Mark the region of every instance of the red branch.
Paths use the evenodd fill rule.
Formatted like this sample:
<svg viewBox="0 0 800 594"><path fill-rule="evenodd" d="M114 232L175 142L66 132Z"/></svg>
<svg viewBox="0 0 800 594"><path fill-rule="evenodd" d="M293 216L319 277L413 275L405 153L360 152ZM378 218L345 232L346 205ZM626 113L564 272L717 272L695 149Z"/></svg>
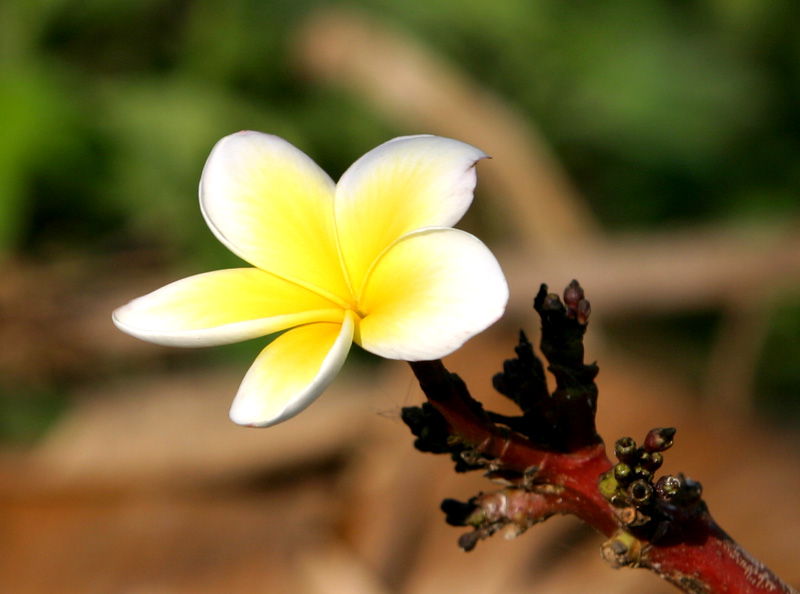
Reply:
<svg viewBox="0 0 800 594"><path fill-rule="evenodd" d="M797 594L797 590L785 583L768 568L745 551L716 524L710 515L706 513L692 523L683 541L669 546L649 546L643 550L640 565L654 571L662 577L687 592L704 593L758 594L768 592L772 593Z"/></svg>
<svg viewBox="0 0 800 594"><path fill-rule="evenodd" d="M601 443L567 453L545 450L524 436L494 423L471 396L461 380L448 372L440 361L411 362L412 368L428 400L444 418L450 435L490 462L492 468L516 473L526 478L514 487L477 497L470 502L477 511L468 518L464 525L483 526L481 539L505 525L520 531L555 514L573 514L608 537L602 548L604 557L615 567L627 566L648 568L685 592L693 594L799 594L762 564L754 559L720 529L707 512L685 517L670 538L649 540L635 530L635 509L613 506L603 495L598 487L599 478L614 467Z"/></svg>

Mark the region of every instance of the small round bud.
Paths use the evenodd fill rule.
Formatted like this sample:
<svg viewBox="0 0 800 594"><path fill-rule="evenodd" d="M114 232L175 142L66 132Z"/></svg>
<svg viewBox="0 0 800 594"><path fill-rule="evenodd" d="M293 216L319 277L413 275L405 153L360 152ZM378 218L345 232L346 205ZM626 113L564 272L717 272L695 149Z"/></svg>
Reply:
<svg viewBox="0 0 800 594"><path fill-rule="evenodd" d="M622 463L618 463L614 468L614 475L619 483L627 484L632 477L632 471L629 465Z"/></svg>
<svg viewBox="0 0 800 594"><path fill-rule="evenodd" d="M637 456L637 448L636 443L631 437L622 437L615 442L615 456L622 462L628 463L636 461Z"/></svg>
<svg viewBox="0 0 800 594"><path fill-rule="evenodd" d="M673 439L676 432L675 428L669 427L671 428L656 428L651 430L647 435L644 442L643 447L647 452L661 452L670 448L673 444Z"/></svg>
<svg viewBox="0 0 800 594"><path fill-rule="evenodd" d="M627 490L629 499L634 505L639 506L645 505L650 502L653 494L653 488L647 481L640 479L631 483Z"/></svg>
<svg viewBox="0 0 800 594"><path fill-rule="evenodd" d="M598 484L599 490L603 497L610 501L613 498L618 494L619 486L619 482L615 475L615 472L605 472L602 476Z"/></svg>
<svg viewBox="0 0 800 594"><path fill-rule="evenodd" d="M680 492L682 486L682 482L678 477L671 475L665 475L660 478L656 484L655 490L658 497L667 500L671 499Z"/></svg>
<svg viewBox="0 0 800 594"><path fill-rule="evenodd" d="M662 466L663 462L663 455L658 452L654 452L650 454L650 459L647 463L647 467L651 472L655 472L657 470Z"/></svg>
<svg viewBox="0 0 800 594"><path fill-rule="evenodd" d="M633 471L636 478L644 480L649 482L652 479L653 473L647 468L643 466L636 466Z"/></svg>

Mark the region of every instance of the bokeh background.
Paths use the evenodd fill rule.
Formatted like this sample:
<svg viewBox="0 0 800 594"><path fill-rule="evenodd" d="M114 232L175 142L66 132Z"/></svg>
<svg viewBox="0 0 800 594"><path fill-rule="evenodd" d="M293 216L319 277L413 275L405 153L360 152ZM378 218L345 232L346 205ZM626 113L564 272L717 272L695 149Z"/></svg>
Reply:
<svg viewBox="0 0 800 594"><path fill-rule="evenodd" d="M573 277L582 281L594 309L588 356L600 363L600 431L610 443L623 434L641 438L652 426L677 425L677 441L664 470L683 471L702 482L713 514L746 547L797 586L800 404L800 5L793 0L623 0L615 2L540 0L355 0L345 3L302 0L6 0L0 3L0 551L0 588L3 592L128 593L229 592L346 593L672 591L645 572L609 570L598 557L599 537L567 519L554 519L510 543L497 537L464 556L437 508L443 497L467 498L491 487L479 477L455 476L448 461L415 452L398 410L423 399L406 366L356 353L332 388L306 413L283 426L259 432L234 427L225 413L242 375L261 346L255 342L207 350L174 350L143 344L118 332L110 322L110 310L177 277L240 263L212 238L198 210L196 192L202 165L216 140L238 129L262 130L288 138L337 178L362 153L396 135L433 132L471 142L494 157L480 164L476 203L461 225L493 246L509 278L513 296L506 318L446 361L490 407L503 408L489 381L512 351L519 327L537 336L531 300L542 281L559 291Z"/></svg>

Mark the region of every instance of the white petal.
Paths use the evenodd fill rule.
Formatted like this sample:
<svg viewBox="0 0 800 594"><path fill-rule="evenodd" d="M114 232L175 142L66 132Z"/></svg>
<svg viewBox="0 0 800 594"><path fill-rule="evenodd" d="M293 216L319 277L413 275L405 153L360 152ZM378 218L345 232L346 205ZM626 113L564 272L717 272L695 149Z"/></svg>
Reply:
<svg viewBox="0 0 800 594"><path fill-rule="evenodd" d="M367 279L359 309L363 317L358 326L356 341L365 349L380 356L413 361L438 359L454 351L470 338L485 329L502 316L509 296L507 283L498 262L485 245L472 235L455 229L435 228L422 230L406 235L389 248L380 258Z"/></svg>
<svg viewBox="0 0 800 594"><path fill-rule="evenodd" d="M279 137L256 132L241 132L224 138L217 143L207 161L200 184L200 202L202 211L211 230L233 252L255 266L313 289L333 299L338 298L343 307L350 299L350 292L342 268L337 244L333 214L334 184L327 174L300 150Z"/></svg>
<svg viewBox="0 0 800 594"><path fill-rule="evenodd" d="M354 328L353 312L347 311L342 324L315 323L295 328L280 336L263 350L247 373L230 409L230 418L238 424L257 427L265 427L282 422L296 415L310 405L334 379L344 362L351 346Z"/></svg>
<svg viewBox="0 0 800 594"><path fill-rule="evenodd" d="M340 307L317 294L295 284L255 268L242 268L209 272L182 279L137 299L117 309L113 314L113 322L124 332L146 341L172 346L207 346L231 343L262 336L301 324L320 321L340 322L344 314Z"/></svg>
<svg viewBox="0 0 800 594"><path fill-rule="evenodd" d="M417 229L434 226L451 226L461 218L471 203L476 182L475 162L487 156L481 150L458 141L434 136L413 136L394 139L375 148L356 161L344 174L336 186L335 215L343 257L356 295L369 268L382 251L403 235Z"/></svg>

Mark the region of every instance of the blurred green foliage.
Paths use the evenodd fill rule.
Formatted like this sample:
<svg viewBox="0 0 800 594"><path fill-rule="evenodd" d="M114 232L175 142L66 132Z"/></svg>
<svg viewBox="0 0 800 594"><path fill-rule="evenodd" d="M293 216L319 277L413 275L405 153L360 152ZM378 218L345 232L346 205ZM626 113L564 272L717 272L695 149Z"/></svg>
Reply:
<svg viewBox="0 0 800 594"><path fill-rule="evenodd" d="M240 128L270 130L300 145L333 172L339 172L367 148L397 132L352 97L308 84L293 68L289 49L292 31L319 4L318 0L6 0L0 7L0 250L36 249L41 241L63 238L88 242L147 241L173 248L178 257L210 257L207 239L192 197L205 156L218 138ZM724 217L776 217L797 210L800 185L800 43L796 34L800 7L794 0L763 3L752 0L565 2L558 0L500 0L489 3L473 0L363 0L350 2L410 31L536 120L605 224L615 228Z"/></svg>
<svg viewBox="0 0 800 594"><path fill-rule="evenodd" d="M66 409L68 403L58 391L45 393L41 392L22 394L4 394L0 401L0 441L5 445L16 445L23 446L42 436L51 425Z"/></svg>
<svg viewBox="0 0 800 594"><path fill-rule="evenodd" d="M0 4L0 254L36 253L55 244L92 252L143 244L163 251L174 265L196 271L236 262L216 244L202 222L195 198L201 167L215 141L244 127L277 133L301 147L335 177L366 150L399 132L355 97L309 83L294 69L289 49L292 34L315 7L332 4L319 0L3 0ZM798 215L800 188L800 4L795 0L621 0L614 2L546 0L351 0L348 5L364 9L412 33L535 120L606 227L618 229L723 219L779 218ZM783 343L784 355L800 361L800 339ZM780 378L780 389L800 390L797 366L792 381Z"/></svg>

